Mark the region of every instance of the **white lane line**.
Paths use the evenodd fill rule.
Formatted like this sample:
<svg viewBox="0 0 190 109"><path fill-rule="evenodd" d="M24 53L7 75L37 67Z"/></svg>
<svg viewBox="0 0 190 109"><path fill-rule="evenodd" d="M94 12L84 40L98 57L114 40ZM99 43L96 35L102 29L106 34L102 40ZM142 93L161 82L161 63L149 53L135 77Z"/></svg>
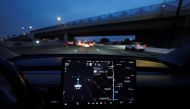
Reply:
<svg viewBox="0 0 190 109"><path fill-rule="evenodd" d="M114 51L114 49L118 50L118 48L107 48L109 49L113 49Z"/></svg>
<svg viewBox="0 0 190 109"><path fill-rule="evenodd" d="M101 50L99 49L95 49L99 52Z"/></svg>

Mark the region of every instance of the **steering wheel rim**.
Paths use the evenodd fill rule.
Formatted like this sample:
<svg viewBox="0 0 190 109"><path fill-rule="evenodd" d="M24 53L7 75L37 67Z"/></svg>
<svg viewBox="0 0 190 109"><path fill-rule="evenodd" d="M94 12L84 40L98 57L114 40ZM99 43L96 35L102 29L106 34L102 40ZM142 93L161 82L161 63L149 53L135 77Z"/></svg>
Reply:
<svg viewBox="0 0 190 109"><path fill-rule="evenodd" d="M16 66L11 62L6 59L2 58L0 58L0 72L5 78L10 86L14 92L17 100L18 108L25 108L26 105L28 105L29 107L26 108L30 108L30 105L34 102L31 102L32 98L32 92L31 94L32 90L29 88L29 84L27 84L25 80L19 73L20 73ZM31 108L32 107L34 106L31 106Z"/></svg>
<svg viewBox="0 0 190 109"><path fill-rule="evenodd" d="M15 94L18 99L19 100L23 99L26 95L28 91L28 90L27 86L28 87L25 82L23 78L19 75L19 71L13 63L3 58L0 58L0 73L6 78L7 82L8 82L15 93Z"/></svg>

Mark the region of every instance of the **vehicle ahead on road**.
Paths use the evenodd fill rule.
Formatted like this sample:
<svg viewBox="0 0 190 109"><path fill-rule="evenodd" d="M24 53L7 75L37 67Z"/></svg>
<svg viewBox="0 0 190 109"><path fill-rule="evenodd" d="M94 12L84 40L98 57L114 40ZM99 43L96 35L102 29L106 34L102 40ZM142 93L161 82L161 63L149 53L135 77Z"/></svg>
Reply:
<svg viewBox="0 0 190 109"><path fill-rule="evenodd" d="M90 42L86 41L82 42L84 41L78 41L77 45L81 47L87 47L85 48L94 47L95 46L95 42Z"/></svg>
<svg viewBox="0 0 190 109"><path fill-rule="evenodd" d="M144 51L146 49L146 45L142 42L131 42L130 44L126 45L125 50L131 50L140 51Z"/></svg>
<svg viewBox="0 0 190 109"><path fill-rule="evenodd" d="M73 41L68 41L64 43L64 45L69 46L75 46L77 44Z"/></svg>

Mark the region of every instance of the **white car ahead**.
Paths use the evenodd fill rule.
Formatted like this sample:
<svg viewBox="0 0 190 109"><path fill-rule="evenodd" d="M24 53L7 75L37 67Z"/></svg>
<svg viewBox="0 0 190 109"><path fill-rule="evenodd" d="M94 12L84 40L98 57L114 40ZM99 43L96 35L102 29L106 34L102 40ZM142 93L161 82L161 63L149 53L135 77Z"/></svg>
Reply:
<svg viewBox="0 0 190 109"><path fill-rule="evenodd" d="M146 45L142 42L133 42L128 45L126 45L125 50L130 50L143 51L146 49Z"/></svg>

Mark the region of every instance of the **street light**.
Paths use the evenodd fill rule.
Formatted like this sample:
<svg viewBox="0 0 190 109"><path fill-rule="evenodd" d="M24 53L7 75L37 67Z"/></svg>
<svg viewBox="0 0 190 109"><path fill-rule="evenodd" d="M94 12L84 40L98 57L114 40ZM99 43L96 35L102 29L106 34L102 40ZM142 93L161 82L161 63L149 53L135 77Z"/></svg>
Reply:
<svg viewBox="0 0 190 109"><path fill-rule="evenodd" d="M26 28L22 27L20 28L23 30Z"/></svg>
<svg viewBox="0 0 190 109"><path fill-rule="evenodd" d="M57 21L60 22L61 21L61 17L57 17Z"/></svg>
<svg viewBox="0 0 190 109"><path fill-rule="evenodd" d="M57 17L57 23L60 24L61 24L61 17Z"/></svg>
<svg viewBox="0 0 190 109"><path fill-rule="evenodd" d="M29 29L32 29L32 26L29 26Z"/></svg>
<svg viewBox="0 0 190 109"><path fill-rule="evenodd" d="M164 1L163 5L162 3L162 8L165 8L166 3L165 0Z"/></svg>
<svg viewBox="0 0 190 109"><path fill-rule="evenodd" d="M38 40L35 41L37 45L38 44L41 42Z"/></svg>
<svg viewBox="0 0 190 109"><path fill-rule="evenodd" d="M25 31L25 27L23 26L21 27L22 31L22 34L25 35L26 35Z"/></svg>

